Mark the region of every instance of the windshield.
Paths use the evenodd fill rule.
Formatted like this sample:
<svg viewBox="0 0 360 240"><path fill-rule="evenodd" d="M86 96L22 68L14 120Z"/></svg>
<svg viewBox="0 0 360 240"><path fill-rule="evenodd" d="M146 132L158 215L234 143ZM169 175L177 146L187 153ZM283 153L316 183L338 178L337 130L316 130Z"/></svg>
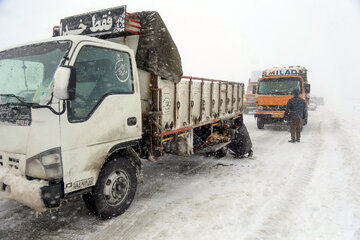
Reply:
<svg viewBox="0 0 360 240"><path fill-rule="evenodd" d="M298 89L300 93L301 91L302 93L301 80L300 78L289 77L287 78L282 77L284 78L269 78L263 79L259 81L259 85L258 94L267 95L291 95L291 94L294 89Z"/></svg>
<svg viewBox="0 0 360 240"><path fill-rule="evenodd" d="M23 46L0 52L0 103L16 103L20 102L17 98L3 95L15 95L27 103L47 104L50 100L53 87L53 76L58 66L68 50L70 49L71 43L70 41L53 41L32 45Z"/></svg>

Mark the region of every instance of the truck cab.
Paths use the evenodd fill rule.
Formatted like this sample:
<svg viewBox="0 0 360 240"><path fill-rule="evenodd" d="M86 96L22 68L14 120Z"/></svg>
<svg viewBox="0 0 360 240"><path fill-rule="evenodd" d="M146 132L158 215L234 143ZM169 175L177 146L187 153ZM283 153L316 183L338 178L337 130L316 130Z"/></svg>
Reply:
<svg viewBox="0 0 360 240"><path fill-rule="evenodd" d="M125 145L141 138L141 109L139 84L134 54L132 50L126 46L86 36L65 36L32 43L0 52L1 95L0 118L0 196L12 198L24 203L27 198L37 200L25 203L38 211L59 205L60 199L65 195L84 189L95 184L104 162L107 157ZM63 95L61 89L65 90Z"/></svg>
<svg viewBox="0 0 360 240"><path fill-rule="evenodd" d="M255 110L256 108L256 97L254 93L253 92L254 87L255 87L255 89L257 84L252 82L249 80L246 90L244 98L244 113L247 114Z"/></svg>
<svg viewBox="0 0 360 240"><path fill-rule="evenodd" d="M259 79L257 87L254 91L256 94L256 111L255 118L257 118L257 127L260 129L264 129L264 124L268 124L285 121L284 114L288 100L292 97L292 91L296 89L300 92L299 96L309 103L310 86L307 82L307 70L302 67L289 67L287 68L276 68L268 69L263 71L263 77ZM307 119L305 119L304 124L307 124Z"/></svg>

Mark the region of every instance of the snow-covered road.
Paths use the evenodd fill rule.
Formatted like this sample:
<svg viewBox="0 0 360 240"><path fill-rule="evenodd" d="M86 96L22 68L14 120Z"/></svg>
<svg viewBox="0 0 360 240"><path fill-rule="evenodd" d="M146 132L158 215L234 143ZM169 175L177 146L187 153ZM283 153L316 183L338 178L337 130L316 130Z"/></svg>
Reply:
<svg viewBox="0 0 360 240"><path fill-rule="evenodd" d="M253 116L245 115L245 122L252 138L254 153L254 159L235 159L229 155L221 160L198 155L187 158L168 156L155 163L144 162L144 183L139 185L135 199L129 210L120 217L106 221L102 221L91 215L84 207L80 198L63 205L58 211L48 212L37 217L33 211L12 201L0 199L0 239L182 239L327 239L360 239L360 155L357 148L360 143L360 120L360 108L353 107L341 110L335 106L321 106L309 115L309 124L304 128L301 143L292 144L287 142L289 136L288 127L284 125L266 126L264 130L258 130Z"/></svg>

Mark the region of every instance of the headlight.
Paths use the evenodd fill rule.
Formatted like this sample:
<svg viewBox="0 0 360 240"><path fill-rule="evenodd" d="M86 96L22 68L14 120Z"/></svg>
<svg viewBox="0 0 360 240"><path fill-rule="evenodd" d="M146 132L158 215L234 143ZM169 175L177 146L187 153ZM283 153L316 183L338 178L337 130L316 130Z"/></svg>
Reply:
<svg viewBox="0 0 360 240"><path fill-rule="evenodd" d="M26 160L26 169L25 174L30 177L38 178L43 179L57 179L62 178L62 168L61 153L60 155L61 149L59 148L54 148L41 153L37 155Z"/></svg>
<svg viewBox="0 0 360 240"><path fill-rule="evenodd" d="M263 110L263 106L258 106L258 110L261 111Z"/></svg>

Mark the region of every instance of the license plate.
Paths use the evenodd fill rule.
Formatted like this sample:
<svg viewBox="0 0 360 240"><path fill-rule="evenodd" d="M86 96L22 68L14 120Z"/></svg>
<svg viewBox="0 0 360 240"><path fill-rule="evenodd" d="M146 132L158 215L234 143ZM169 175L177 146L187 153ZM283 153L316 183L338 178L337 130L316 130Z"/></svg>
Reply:
<svg viewBox="0 0 360 240"><path fill-rule="evenodd" d="M273 116L275 118L283 118L284 116L284 114L282 113L274 113Z"/></svg>

